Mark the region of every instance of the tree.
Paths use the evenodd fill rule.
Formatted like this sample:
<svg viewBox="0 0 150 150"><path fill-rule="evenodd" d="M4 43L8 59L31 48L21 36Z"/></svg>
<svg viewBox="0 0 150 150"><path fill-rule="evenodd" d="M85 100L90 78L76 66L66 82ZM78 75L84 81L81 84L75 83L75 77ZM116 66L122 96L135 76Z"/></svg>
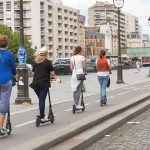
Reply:
<svg viewBox="0 0 150 150"><path fill-rule="evenodd" d="M8 48L14 55L16 62L18 62L17 55L18 50L20 45L20 33L18 32L13 32L10 28L9 29L6 25L0 24L0 34L5 35L7 36L9 40L9 44ZM33 63L34 57L34 49L32 49L32 43L28 40L27 36L24 37L24 41L27 57L27 63Z"/></svg>

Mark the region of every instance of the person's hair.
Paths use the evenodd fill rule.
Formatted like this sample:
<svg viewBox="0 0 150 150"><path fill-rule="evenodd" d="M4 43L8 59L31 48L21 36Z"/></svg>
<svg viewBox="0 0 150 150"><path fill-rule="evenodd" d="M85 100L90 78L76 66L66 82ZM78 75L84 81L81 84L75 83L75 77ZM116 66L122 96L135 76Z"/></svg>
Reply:
<svg viewBox="0 0 150 150"><path fill-rule="evenodd" d="M74 54L72 55L76 55L81 53L82 52L82 48L80 46L76 46L78 47L75 47Z"/></svg>
<svg viewBox="0 0 150 150"><path fill-rule="evenodd" d="M44 60L48 58L48 54L44 55L42 55L38 54L35 58L35 62L38 63L40 63L44 61Z"/></svg>
<svg viewBox="0 0 150 150"><path fill-rule="evenodd" d="M100 58L103 58L106 54L105 50L100 50L100 56L99 54Z"/></svg>
<svg viewBox="0 0 150 150"><path fill-rule="evenodd" d="M8 40L7 36L3 35L0 35L0 48L7 48L8 44Z"/></svg>

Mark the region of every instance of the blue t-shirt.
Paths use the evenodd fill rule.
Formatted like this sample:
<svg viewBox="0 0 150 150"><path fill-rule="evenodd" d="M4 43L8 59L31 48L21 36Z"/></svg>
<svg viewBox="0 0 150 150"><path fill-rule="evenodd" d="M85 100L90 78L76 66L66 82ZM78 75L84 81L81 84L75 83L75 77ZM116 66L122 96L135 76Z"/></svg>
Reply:
<svg viewBox="0 0 150 150"><path fill-rule="evenodd" d="M12 75L16 75L16 65L14 59L14 57L12 53L6 50L1 50L0 48L0 85L4 84L10 81L12 77Z"/></svg>

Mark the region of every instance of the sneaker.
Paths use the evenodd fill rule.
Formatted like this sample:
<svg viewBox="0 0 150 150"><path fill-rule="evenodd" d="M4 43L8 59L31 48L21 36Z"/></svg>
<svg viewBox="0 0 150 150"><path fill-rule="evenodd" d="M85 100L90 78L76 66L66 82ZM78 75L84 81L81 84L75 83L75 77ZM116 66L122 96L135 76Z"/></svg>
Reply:
<svg viewBox="0 0 150 150"><path fill-rule="evenodd" d="M3 127L3 128L0 129L0 135L3 135L9 132L9 129L7 129Z"/></svg>
<svg viewBox="0 0 150 150"><path fill-rule="evenodd" d="M78 105L77 104L76 109L82 109L84 107L80 105Z"/></svg>
<svg viewBox="0 0 150 150"><path fill-rule="evenodd" d="M44 116L46 117L39 119L42 121L40 122L45 122L49 120L48 117Z"/></svg>

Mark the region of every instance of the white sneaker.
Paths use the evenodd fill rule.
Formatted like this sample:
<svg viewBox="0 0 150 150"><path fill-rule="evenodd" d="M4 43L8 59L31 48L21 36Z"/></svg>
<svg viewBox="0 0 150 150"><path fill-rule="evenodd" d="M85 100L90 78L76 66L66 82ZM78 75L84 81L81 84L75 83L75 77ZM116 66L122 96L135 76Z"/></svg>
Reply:
<svg viewBox="0 0 150 150"><path fill-rule="evenodd" d="M78 105L77 104L76 109L82 109L84 107L79 105Z"/></svg>
<svg viewBox="0 0 150 150"><path fill-rule="evenodd" d="M3 127L3 128L0 129L0 134L3 135L9 132L9 129L7 129Z"/></svg>
<svg viewBox="0 0 150 150"><path fill-rule="evenodd" d="M46 122L48 119L49 118L45 116L45 117L41 119L40 118L41 122Z"/></svg>

